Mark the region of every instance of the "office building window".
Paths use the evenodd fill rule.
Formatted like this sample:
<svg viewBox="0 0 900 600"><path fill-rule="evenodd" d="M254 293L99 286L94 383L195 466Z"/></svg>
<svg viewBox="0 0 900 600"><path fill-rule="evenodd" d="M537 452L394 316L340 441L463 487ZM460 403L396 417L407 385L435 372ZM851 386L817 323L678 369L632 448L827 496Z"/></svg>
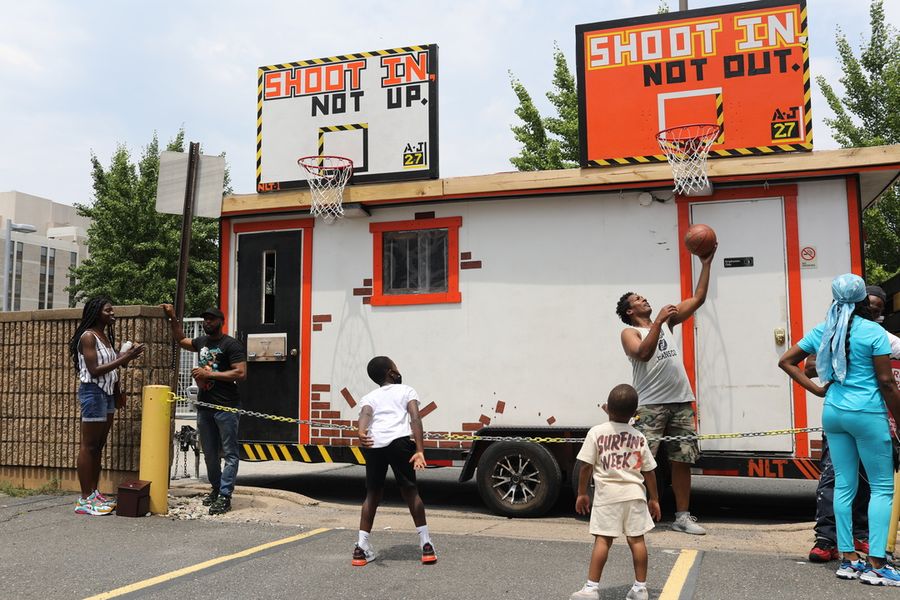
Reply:
<svg viewBox="0 0 900 600"><path fill-rule="evenodd" d="M73 270L77 265L77 253L73 251L70 255L69 282L68 290L69 292L69 307L75 307L76 302L74 288L76 283Z"/></svg>
<svg viewBox="0 0 900 600"><path fill-rule="evenodd" d="M24 247L22 242L16 242L15 245L14 282L14 287L12 309L13 310L17 311L21 309L21 295L22 281L23 259L23 249Z"/></svg>
<svg viewBox="0 0 900 600"><path fill-rule="evenodd" d="M42 309L46 308L45 290L47 278L47 267L48 247L41 247L38 296L38 309Z"/></svg>
<svg viewBox="0 0 900 600"><path fill-rule="evenodd" d="M46 297L46 308L53 308L54 283L55 275L55 257L56 251L54 248L50 248L48 252L47 282Z"/></svg>

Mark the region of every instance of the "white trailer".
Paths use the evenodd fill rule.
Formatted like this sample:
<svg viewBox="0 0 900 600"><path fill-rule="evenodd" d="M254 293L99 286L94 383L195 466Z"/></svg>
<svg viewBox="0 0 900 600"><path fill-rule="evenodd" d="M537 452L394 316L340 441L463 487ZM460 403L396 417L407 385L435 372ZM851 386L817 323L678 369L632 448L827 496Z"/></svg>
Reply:
<svg viewBox="0 0 900 600"><path fill-rule="evenodd" d="M686 252L680 240L691 223L707 223L717 231L719 242L707 301L693 319L678 327L685 365L696 393L699 434L763 431L820 426L821 401L791 383L777 367L778 357L822 317L830 299L829 281L843 271L863 274L861 214L900 174L900 146L711 160L708 173L716 191L708 197L673 197L670 167L660 163L349 186L344 196L346 217L329 226L311 219L306 189L226 197L222 209L220 293L229 328L252 352L242 399L246 409L335 425L353 425L358 417L357 400L373 388L364 368L372 356L389 355L421 397L426 431L516 437L578 437L606 417L599 407L614 384L631 381L630 366L618 339L622 328L613 308L624 291L640 292L656 307L689 297L700 263ZM577 443L427 441L426 457L431 465L462 466L461 481L476 476L483 499L494 511L510 515L536 515L548 509L571 478ZM817 479L820 434L801 434L702 441L696 474ZM354 433L326 426L295 425L246 417L241 422L242 459L364 463Z"/></svg>

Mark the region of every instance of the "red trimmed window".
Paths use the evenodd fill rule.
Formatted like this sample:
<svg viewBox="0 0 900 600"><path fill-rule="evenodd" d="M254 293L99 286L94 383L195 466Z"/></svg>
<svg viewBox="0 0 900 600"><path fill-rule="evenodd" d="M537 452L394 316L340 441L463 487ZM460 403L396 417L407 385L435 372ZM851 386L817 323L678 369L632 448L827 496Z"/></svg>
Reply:
<svg viewBox="0 0 900 600"><path fill-rule="evenodd" d="M454 303L462 302L459 287L459 228L463 222L461 217L442 218L374 223L370 224L370 230L373 234L373 256L374 260L372 305L400 305Z"/></svg>

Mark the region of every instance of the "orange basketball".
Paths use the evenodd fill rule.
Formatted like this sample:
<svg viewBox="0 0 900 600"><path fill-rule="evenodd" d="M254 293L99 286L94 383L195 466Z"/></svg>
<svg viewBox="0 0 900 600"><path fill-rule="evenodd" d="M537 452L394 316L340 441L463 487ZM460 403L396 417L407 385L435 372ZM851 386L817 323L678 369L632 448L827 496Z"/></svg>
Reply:
<svg viewBox="0 0 900 600"><path fill-rule="evenodd" d="M702 257L709 255L716 248L717 238L715 232L712 228L704 224L694 224L688 230L685 236L684 241L685 245L689 252L697 256Z"/></svg>

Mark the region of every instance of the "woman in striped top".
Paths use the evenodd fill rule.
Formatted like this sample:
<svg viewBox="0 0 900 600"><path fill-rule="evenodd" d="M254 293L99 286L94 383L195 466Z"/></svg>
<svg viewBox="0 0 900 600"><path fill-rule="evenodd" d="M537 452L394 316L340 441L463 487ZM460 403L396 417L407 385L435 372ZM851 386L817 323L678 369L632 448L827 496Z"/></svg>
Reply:
<svg viewBox="0 0 900 600"><path fill-rule="evenodd" d="M115 316L111 301L103 297L90 299L84 307L81 321L69 344L69 352L80 381L78 393L82 416L81 441L77 462L77 469L81 490L81 498L77 501L75 509L76 514L99 515L109 514L116 505L97 491L101 468L101 454L110 430L115 410L124 406L124 396L120 389L117 368L125 365L139 356L145 348L140 344L125 349L120 353L116 352L113 327Z"/></svg>

